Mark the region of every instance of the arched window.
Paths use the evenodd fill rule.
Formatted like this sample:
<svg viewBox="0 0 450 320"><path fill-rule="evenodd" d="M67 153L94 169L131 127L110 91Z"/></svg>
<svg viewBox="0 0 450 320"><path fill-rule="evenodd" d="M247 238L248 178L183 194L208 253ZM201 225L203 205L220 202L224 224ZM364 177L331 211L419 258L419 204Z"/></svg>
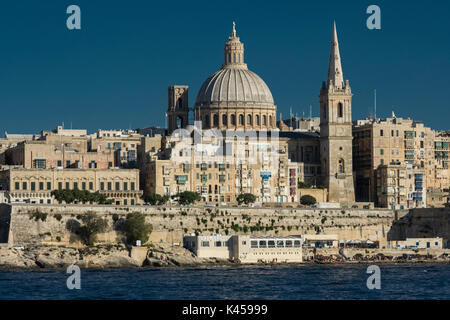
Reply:
<svg viewBox="0 0 450 320"><path fill-rule="evenodd" d="M255 123L258 127L260 124L259 115L256 115L255 118Z"/></svg>
<svg viewBox="0 0 450 320"><path fill-rule="evenodd" d="M236 117L233 113L230 118L232 119L230 119L231 121L231 125L236 125Z"/></svg>
<svg viewBox="0 0 450 320"><path fill-rule="evenodd" d="M241 113L239 116L239 125L244 125L244 117Z"/></svg>
<svg viewBox="0 0 450 320"><path fill-rule="evenodd" d="M247 115L247 124L250 125L252 124L252 119L251 115Z"/></svg>
<svg viewBox="0 0 450 320"><path fill-rule="evenodd" d="M183 104L182 99L180 96L177 100L176 107L178 109L182 108Z"/></svg>
<svg viewBox="0 0 450 320"><path fill-rule="evenodd" d="M263 115L262 118L262 122L263 126L266 126L267 124L267 120L266 115Z"/></svg>
<svg viewBox="0 0 450 320"><path fill-rule="evenodd" d="M218 114L214 114L213 119L214 126L218 126L219 124L219 118Z"/></svg>
<svg viewBox="0 0 450 320"><path fill-rule="evenodd" d="M343 105L344 104L340 103L338 105L338 117L343 117Z"/></svg>
<svg viewBox="0 0 450 320"><path fill-rule="evenodd" d="M228 115L224 114L222 116L222 125L227 126L227 116Z"/></svg>
<svg viewBox="0 0 450 320"><path fill-rule="evenodd" d="M344 161L343 159L339 159L338 162L338 173L343 174L341 173L345 173L345 168Z"/></svg>
<svg viewBox="0 0 450 320"><path fill-rule="evenodd" d="M273 126L272 117L270 114L269 119L269 126Z"/></svg>

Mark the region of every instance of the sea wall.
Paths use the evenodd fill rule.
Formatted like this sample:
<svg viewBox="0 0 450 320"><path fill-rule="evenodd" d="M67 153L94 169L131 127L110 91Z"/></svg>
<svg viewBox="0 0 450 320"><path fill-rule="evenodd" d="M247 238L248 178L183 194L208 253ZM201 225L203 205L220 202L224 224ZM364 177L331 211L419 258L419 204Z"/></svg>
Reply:
<svg viewBox="0 0 450 320"><path fill-rule="evenodd" d="M88 211L92 211L106 219L109 225L108 232L99 235L98 240L103 243L115 243L123 241L124 234L119 229L127 214L133 211L144 213L147 221L153 225L153 231L150 237L150 241L155 242L182 243L182 234L194 232L229 234L243 233L255 235L275 235L280 236L323 233L338 235L339 239L351 240L364 239L379 241L382 246L386 244L388 233L394 221L406 215L408 211L348 209L313 209L267 208L204 207L138 206L133 207L66 205L12 204L3 209L5 218L10 216L10 235L8 239L10 245L43 244L59 244L75 246L81 246L80 237L72 231L82 225L81 216ZM38 210L40 218L31 217Z"/></svg>
<svg viewBox="0 0 450 320"><path fill-rule="evenodd" d="M426 238L443 237L443 246L449 248L450 246L450 208L433 208L431 209L412 209L405 215L403 215L397 219L395 223L388 233L388 240L392 241L401 240L408 238Z"/></svg>

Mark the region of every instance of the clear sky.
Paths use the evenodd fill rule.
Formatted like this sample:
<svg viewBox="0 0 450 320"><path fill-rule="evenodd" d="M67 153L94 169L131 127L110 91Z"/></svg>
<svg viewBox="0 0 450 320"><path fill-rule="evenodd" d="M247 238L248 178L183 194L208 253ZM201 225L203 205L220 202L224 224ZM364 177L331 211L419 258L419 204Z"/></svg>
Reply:
<svg viewBox="0 0 450 320"><path fill-rule="evenodd" d="M313 105L313 115L318 116L318 96L321 83L326 79L333 19L337 22L344 76L349 81L353 91L353 119L364 119L373 108L373 90L377 89L377 117L389 117L393 105L398 117L410 117L436 129L450 129L450 25L448 21L449 1L382 1L350 0L292 1L233 1L150 1L48 0L42 1L2 0L0 6L0 131L12 133L34 133L53 128L64 121L65 127L86 128L90 133L97 129L136 128L154 125L164 126L167 103L167 86L175 84L190 85L189 105L193 107L197 92L205 79L219 68L223 60L223 46L231 32L232 21L236 21L238 34L245 45L245 59L250 69L262 77L271 90L280 114L287 118L290 108L299 116L309 114L309 105ZM381 30L367 30L366 25L366 7L375 3L381 7ZM66 9L71 3L81 7L81 30L68 30L66 26Z"/></svg>

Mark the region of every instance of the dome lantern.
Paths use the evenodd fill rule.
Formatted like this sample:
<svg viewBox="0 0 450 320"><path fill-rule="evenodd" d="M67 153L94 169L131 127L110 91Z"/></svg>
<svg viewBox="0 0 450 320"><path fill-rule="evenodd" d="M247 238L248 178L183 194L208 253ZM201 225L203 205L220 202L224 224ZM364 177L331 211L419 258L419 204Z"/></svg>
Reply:
<svg viewBox="0 0 450 320"><path fill-rule="evenodd" d="M247 69L247 65L244 62L244 45L240 42L240 38L236 34L236 25L233 21L233 26L232 33L231 37L229 37L228 41L225 45L224 52L224 63L221 68L240 68Z"/></svg>

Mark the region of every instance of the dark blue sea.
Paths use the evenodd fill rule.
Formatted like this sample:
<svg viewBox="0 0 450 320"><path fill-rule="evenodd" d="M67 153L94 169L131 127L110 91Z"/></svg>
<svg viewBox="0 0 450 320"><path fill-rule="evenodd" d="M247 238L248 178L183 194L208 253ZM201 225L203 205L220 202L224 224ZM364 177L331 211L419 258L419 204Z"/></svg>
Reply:
<svg viewBox="0 0 450 320"><path fill-rule="evenodd" d="M81 290L69 290L65 282L70 275L64 270L36 270L30 271L0 270L0 299L155 299L289 299L450 299L450 264L412 264L410 265L380 265L381 273L381 290L369 290L366 285L367 278L371 275L366 273L368 265L317 265L283 266L230 267L154 269L123 269L103 270L81 269Z"/></svg>

